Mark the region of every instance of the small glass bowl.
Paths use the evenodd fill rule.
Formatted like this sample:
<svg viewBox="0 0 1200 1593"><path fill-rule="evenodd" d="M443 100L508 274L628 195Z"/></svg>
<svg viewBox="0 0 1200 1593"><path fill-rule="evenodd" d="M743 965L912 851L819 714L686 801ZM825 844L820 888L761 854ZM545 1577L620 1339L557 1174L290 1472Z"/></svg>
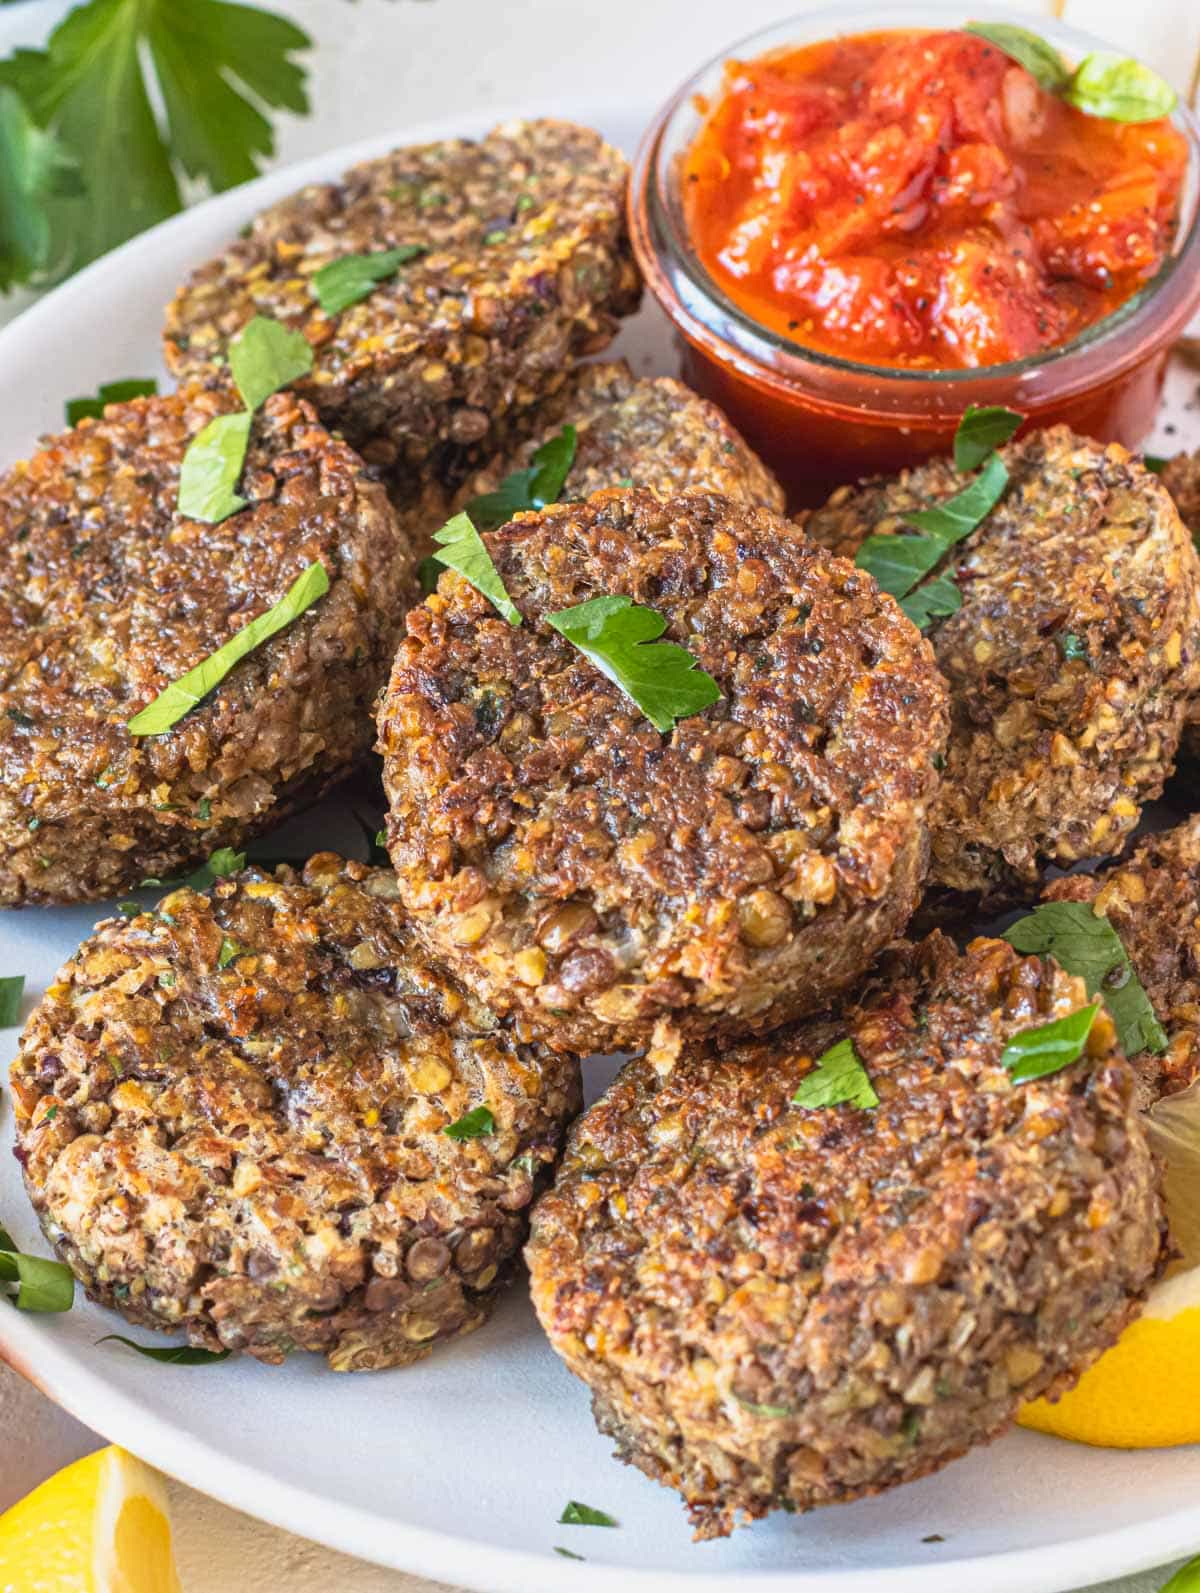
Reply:
<svg viewBox="0 0 1200 1593"><path fill-rule="evenodd" d="M967 20L1030 21L996 6L921 4L846 11L840 7L804 13L732 45L683 84L655 117L636 158L630 194L630 221L635 253L647 284L683 339L683 379L719 405L780 477L794 506L817 504L836 486L872 474L887 474L949 449L958 420L968 405L1001 404L1027 415L1032 426L1064 422L1083 435L1136 447L1153 427L1169 352L1200 305L1200 122L1180 105L1171 118L1191 149L1178 229L1171 254L1151 281L1122 306L1066 344L1012 362L982 368L910 371L861 363L814 351L758 324L726 296L698 261L688 238L680 197L679 166L704 121L700 106L719 98L725 62L843 35L909 28L960 28ZM1035 28L1071 61L1107 45L1085 33L1040 17Z"/></svg>

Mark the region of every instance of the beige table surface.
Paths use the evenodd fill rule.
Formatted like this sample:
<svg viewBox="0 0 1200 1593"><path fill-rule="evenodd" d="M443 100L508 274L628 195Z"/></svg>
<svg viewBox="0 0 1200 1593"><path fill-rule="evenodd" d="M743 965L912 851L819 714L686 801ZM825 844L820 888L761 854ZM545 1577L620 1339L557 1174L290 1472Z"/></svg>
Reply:
<svg viewBox="0 0 1200 1593"><path fill-rule="evenodd" d="M458 104L473 111L561 93L566 77L583 103L611 97L615 80L632 103L649 103L690 68L728 44L731 32L747 32L803 7L803 0L740 0L735 12L722 0L356 0L268 0L303 25L316 41L312 75L313 116L282 126L278 160L286 162L411 123L452 114ZM371 1567L255 1522L180 1486L171 1486L184 1593L439 1593L439 1584ZM0 1511L59 1467L97 1446L100 1440L0 1365ZM1070 19L1136 49L1188 90L1200 51L1200 0L1146 0L1136 8L1121 0L1066 0L1066 5L1029 0L1029 9L1062 11ZM16 43L40 43L54 20L70 8L67 0L28 0L0 13L0 54ZM1157 1593L1169 1571L1105 1583L1106 1593ZM0 300L0 324L20 309L21 300Z"/></svg>

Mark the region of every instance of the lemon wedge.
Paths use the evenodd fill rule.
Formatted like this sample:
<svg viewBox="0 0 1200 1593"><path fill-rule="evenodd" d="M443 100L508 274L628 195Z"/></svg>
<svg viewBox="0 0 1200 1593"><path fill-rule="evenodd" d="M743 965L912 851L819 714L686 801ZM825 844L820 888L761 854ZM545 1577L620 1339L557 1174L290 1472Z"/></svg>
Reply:
<svg viewBox="0 0 1200 1593"><path fill-rule="evenodd" d="M0 1517L0 1589L13 1593L181 1593L174 1561L168 1507L164 1487L155 1473L124 1450L112 1446L87 1456L56 1474Z"/></svg>
<svg viewBox="0 0 1200 1593"><path fill-rule="evenodd" d="M1170 1274L1151 1291L1141 1315L1125 1330L1118 1342L1086 1371L1074 1388L1053 1403L1040 1399L1024 1407L1018 1419L1022 1426L1064 1438L1101 1447L1144 1448L1200 1443L1200 1084L1158 1102L1144 1117L1149 1139L1164 1165L1164 1185L1169 1228L1173 1244L1181 1254Z"/></svg>

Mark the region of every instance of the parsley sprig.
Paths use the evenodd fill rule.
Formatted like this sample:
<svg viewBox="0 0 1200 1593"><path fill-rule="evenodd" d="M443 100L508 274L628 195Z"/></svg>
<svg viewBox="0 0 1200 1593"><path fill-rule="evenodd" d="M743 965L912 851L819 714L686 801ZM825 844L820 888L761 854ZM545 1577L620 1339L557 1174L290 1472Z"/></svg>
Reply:
<svg viewBox="0 0 1200 1593"><path fill-rule="evenodd" d="M873 1109L879 1105L879 1098L851 1038L847 1037L826 1050L817 1060L812 1071L803 1078L792 1097L793 1104L811 1109L847 1104L863 1109Z"/></svg>
<svg viewBox="0 0 1200 1593"><path fill-rule="evenodd" d="M511 625L518 628L522 623L522 616L507 591L488 550L469 515L464 511L456 515L432 537L438 549L424 562L433 566L453 569L486 597Z"/></svg>
<svg viewBox="0 0 1200 1593"><path fill-rule="evenodd" d="M657 640L667 628L667 619L655 610L636 605L627 595L606 595L546 616L547 623L576 647L635 703L661 733L669 732L677 722L720 700L721 693L716 681L703 670L685 646Z"/></svg>
<svg viewBox="0 0 1200 1593"><path fill-rule="evenodd" d="M536 450L529 467L509 473L493 492L477 495L466 506L466 511L477 526L484 530L494 529L508 522L518 512L539 510L557 501L574 461L578 436L574 426L566 425Z"/></svg>
<svg viewBox="0 0 1200 1593"><path fill-rule="evenodd" d="M0 976L0 1028L10 1027L18 1024L25 981L25 975Z"/></svg>
<svg viewBox="0 0 1200 1593"><path fill-rule="evenodd" d="M1102 998L1112 1017L1123 1052L1131 1058L1143 1052L1162 1054L1167 1048L1168 1040L1115 928L1105 916L1096 913L1089 902L1054 902L1041 905L1009 927L1002 937L1022 955L1052 956L1066 972L1083 979L1089 996Z"/></svg>
<svg viewBox="0 0 1200 1593"><path fill-rule="evenodd" d="M84 396L67 400L64 407L66 423L72 427L85 418L101 418L107 405L127 402L137 397L154 396L157 392L157 381L153 378L125 378L99 385L96 396Z"/></svg>
<svg viewBox="0 0 1200 1593"><path fill-rule="evenodd" d="M1055 1074L1080 1059L1100 1008L1100 1002L1091 1005L1046 1024L1019 1032L1007 1043L1001 1055L1000 1062L1009 1072L1014 1083L1022 1083Z"/></svg>
<svg viewBox="0 0 1200 1593"><path fill-rule="evenodd" d="M313 351L304 336L267 317L254 316L228 346L230 372L246 407L241 411L219 415L209 422L191 442L182 459L177 504L180 513L196 520L217 524L246 507L248 501L237 494L236 488L244 466L254 414L270 396L313 368Z"/></svg>
<svg viewBox="0 0 1200 1593"><path fill-rule="evenodd" d="M408 244L384 251L349 254L332 261L315 272L311 280L312 291L322 310L328 314L337 314L368 297L377 285L394 276L401 266L428 252L424 245Z"/></svg>
<svg viewBox="0 0 1200 1593"><path fill-rule="evenodd" d="M61 1313L70 1310L74 1297L74 1277L65 1264L20 1252L6 1230L0 1225L0 1297L11 1299L18 1309L36 1313ZM16 1285L15 1292L10 1292L9 1285Z"/></svg>
<svg viewBox="0 0 1200 1593"><path fill-rule="evenodd" d="M998 406L968 407L959 424L954 441L954 464L961 474L980 467L978 475L957 494L927 509L907 512L903 518L917 533L873 534L862 543L854 562L873 576L880 587L898 600L902 609L919 629L926 629L934 617L950 616L961 608L961 595L951 576L945 572L922 586L923 578L931 573L950 549L973 532L997 504L1008 485L1008 470L994 448L1012 436L1025 417Z"/></svg>
<svg viewBox="0 0 1200 1593"><path fill-rule="evenodd" d="M965 30L986 39L1027 70L1045 91L1058 95L1075 108L1091 116L1126 123L1141 123L1170 115L1178 102L1174 90L1152 70L1133 59L1108 51L1090 52L1071 70L1055 47L1033 31L1014 24L970 22Z"/></svg>
<svg viewBox="0 0 1200 1593"><path fill-rule="evenodd" d="M153 701L128 721L128 730L135 736L163 734L202 701L228 674L238 662L271 637L291 624L329 590L329 580L324 565L315 560L300 575L281 599L233 635L227 642L158 694Z"/></svg>
<svg viewBox="0 0 1200 1593"><path fill-rule="evenodd" d="M194 179L215 193L257 176L261 159L274 153L274 135L266 111L308 112L304 73L296 58L312 41L287 18L255 5L217 0L86 0L70 9L41 50L22 48L0 62L0 290L62 276L182 208L182 181Z"/></svg>

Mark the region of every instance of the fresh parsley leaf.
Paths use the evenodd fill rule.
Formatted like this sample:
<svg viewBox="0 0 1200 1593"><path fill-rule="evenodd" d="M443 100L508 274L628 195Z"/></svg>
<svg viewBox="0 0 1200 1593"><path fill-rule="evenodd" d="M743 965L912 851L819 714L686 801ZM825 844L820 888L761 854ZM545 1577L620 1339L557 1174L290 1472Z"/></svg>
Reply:
<svg viewBox="0 0 1200 1593"><path fill-rule="evenodd" d="M535 452L530 467L510 473L493 492L477 495L466 505L466 512L480 528L490 530L506 523L518 512L541 509L557 501L575 458L578 435L574 426L566 425Z"/></svg>
<svg viewBox="0 0 1200 1593"><path fill-rule="evenodd" d="M831 1047L817 1059L814 1069L802 1079L792 1098L792 1103L811 1109L847 1104L863 1109L873 1109L879 1105L879 1099L851 1038L847 1037Z"/></svg>
<svg viewBox="0 0 1200 1593"><path fill-rule="evenodd" d="M1200 1557L1196 1557L1182 1566L1161 1589L1161 1593L1200 1593Z"/></svg>
<svg viewBox="0 0 1200 1593"><path fill-rule="evenodd" d="M1136 60L1108 51L1097 51L1086 56L1076 68L1063 94L1067 102L1086 114L1123 123L1141 123L1169 116L1178 102L1175 92L1161 77Z"/></svg>
<svg viewBox="0 0 1200 1593"><path fill-rule="evenodd" d="M218 969L223 969L239 957L245 954L246 948L229 936L223 936L220 945L217 963Z"/></svg>
<svg viewBox="0 0 1200 1593"><path fill-rule="evenodd" d="M1147 470L1160 476L1170 461L1165 457L1147 453L1142 456L1142 463Z"/></svg>
<svg viewBox="0 0 1200 1593"><path fill-rule="evenodd" d="M427 252L424 245L406 244L386 251L350 254L333 261L318 270L311 279L311 288L322 310L328 314L337 314L369 296L377 284L395 275L401 266Z"/></svg>
<svg viewBox="0 0 1200 1593"><path fill-rule="evenodd" d="M1042 904L1009 927L1002 937L1022 955L1052 956L1067 973L1083 979L1089 996L1102 998L1115 1023L1121 1048L1129 1058L1143 1052L1164 1053L1169 1040L1131 963L1120 937L1108 918L1095 912L1087 902L1053 902Z"/></svg>
<svg viewBox="0 0 1200 1593"><path fill-rule="evenodd" d="M270 317L255 315L229 344L228 355L230 370L248 411L255 412L273 394L313 369L313 350L302 333L288 328Z"/></svg>
<svg viewBox="0 0 1200 1593"><path fill-rule="evenodd" d="M438 582L443 566L435 555L430 555L423 558L419 563L417 573L418 582L422 595L426 597L436 590Z"/></svg>
<svg viewBox="0 0 1200 1593"><path fill-rule="evenodd" d="M943 503L929 509L908 512L903 518L920 529L918 534L873 534L861 544L855 563L872 575L882 589L902 601L927 573L931 572L950 548L973 532L1000 499L1009 479L1007 469L998 455L990 454L981 472L969 485ZM926 621L950 601L948 583L938 588L927 603L918 602L912 606Z"/></svg>
<svg viewBox="0 0 1200 1593"><path fill-rule="evenodd" d="M559 1524L588 1525L615 1528L620 1524L608 1513L571 1499L567 1504L559 1518Z"/></svg>
<svg viewBox="0 0 1200 1593"><path fill-rule="evenodd" d="M81 188L75 162L59 139L36 125L19 93L0 79L0 291L48 276L56 262L55 209L49 201L78 194Z"/></svg>
<svg viewBox="0 0 1200 1593"><path fill-rule="evenodd" d="M179 679L171 684L127 723L130 733L137 736L163 734L203 700L243 658L271 637L291 624L330 589L328 575L320 561L313 561L297 579L285 595L267 610L240 630L226 643Z"/></svg>
<svg viewBox="0 0 1200 1593"><path fill-rule="evenodd" d="M585 1557L574 1552L567 1548L561 1546L555 1545L554 1552L561 1557L575 1561L585 1562Z"/></svg>
<svg viewBox="0 0 1200 1593"><path fill-rule="evenodd" d="M109 1334L96 1341L98 1345L110 1342L116 1342L134 1351L146 1359L165 1364L194 1366L219 1363L229 1358L232 1353L229 1349L214 1351L187 1345L157 1346L144 1345L121 1335Z"/></svg>
<svg viewBox="0 0 1200 1593"><path fill-rule="evenodd" d="M253 416L246 410L214 417L191 442L182 459L177 505L181 514L195 520L217 524L246 507L248 502L235 489L243 468Z"/></svg>
<svg viewBox="0 0 1200 1593"><path fill-rule="evenodd" d="M942 503L928 509L909 512L903 518L942 543L943 551L968 535L978 526L999 500L1008 482L1008 472L1002 460L993 453L987 459L979 475L965 488Z"/></svg>
<svg viewBox="0 0 1200 1593"><path fill-rule="evenodd" d="M656 641L667 628L667 620L655 610L635 605L627 595L608 595L547 616L547 623L576 647L635 703L660 732L669 732L678 720L697 713L722 697L716 681L701 669L688 649L675 643Z"/></svg>
<svg viewBox="0 0 1200 1593"><path fill-rule="evenodd" d="M1015 1084L1055 1074L1076 1061L1082 1053L1100 1006L1098 1001L1089 1006L1049 1023L1017 1033L1005 1047L999 1060L1010 1073Z"/></svg>
<svg viewBox="0 0 1200 1593"><path fill-rule="evenodd" d="M1045 91L1056 93L1064 89L1070 80L1070 71L1060 54L1049 42L1030 30L1013 24L990 22L968 22L966 31L986 39L1026 69Z"/></svg>
<svg viewBox="0 0 1200 1593"><path fill-rule="evenodd" d="M435 533L432 539L441 549L431 555L432 561L456 571L473 586L515 627L522 625L522 617L506 590L490 555L469 515L461 511Z"/></svg>
<svg viewBox="0 0 1200 1593"><path fill-rule="evenodd" d="M0 1028L12 1027L18 1023L25 981L25 975L0 977Z"/></svg>
<svg viewBox="0 0 1200 1593"><path fill-rule="evenodd" d="M484 1104L473 1109L460 1118L443 1129L444 1134L453 1139L460 1141L484 1137L495 1132L495 1122L491 1110Z"/></svg>
<svg viewBox="0 0 1200 1593"><path fill-rule="evenodd" d="M96 397L81 397L67 400L65 404L65 417L67 425L73 427L83 418L102 418L106 405L125 402L138 397L153 396L158 392L156 379L129 378L100 385Z"/></svg>
<svg viewBox="0 0 1200 1593"><path fill-rule="evenodd" d="M180 172L203 179L213 191L227 188L257 175L259 156L273 154L274 140L262 107L307 111L303 73L291 57L311 41L289 20L256 6L209 0L86 0L74 6L51 35L45 51L21 49L0 64L0 81L19 93L29 115L76 164L87 196L84 203L55 207L55 265L74 269L181 208ZM165 115L161 120L153 105L159 99Z"/></svg>
<svg viewBox="0 0 1200 1593"><path fill-rule="evenodd" d="M962 607L962 596L951 574L943 573L927 581L899 600L900 606L905 613L920 630L925 630L935 617L945 617L955 613Z"/></svg>
<svg viewBox="0 0 1200 1593"><path fill-rule="evenodd" d="M72 1307L74 1296L74 1278L69 1268L62 1263L24 1254L18 1250L8 1233L0 1226L0 1284L16 1284L15 1304L20 1310L44 1314L65 1312ZM14 1295L6 1294L12 1300Z"/></svg>
<svg viewBox="0 0 1200 1593"><path fill-rule="evenodd" d="M953 456L956 469L963 474L972 471L983 465L992 451L1012 437L1025 419L1024 415L1000 406L978 407L970 404L958 424L953 445Z"/></svg>

